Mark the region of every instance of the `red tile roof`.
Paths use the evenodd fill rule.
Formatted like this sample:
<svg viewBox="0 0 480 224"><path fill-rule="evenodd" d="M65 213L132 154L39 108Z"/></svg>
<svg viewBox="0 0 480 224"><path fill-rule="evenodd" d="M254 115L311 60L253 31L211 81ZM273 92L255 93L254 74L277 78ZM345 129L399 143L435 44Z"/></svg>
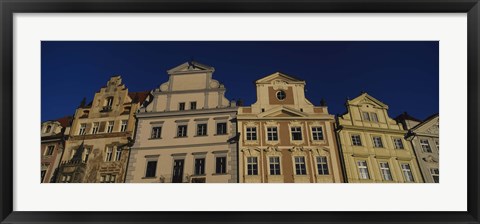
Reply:
<svg viewBox="0 0 480 224"><path fill-rule="evenodd" d="M69 127L73 118L72 116L67 116L63 117L55 120L58 121L61 125L63 127Z"/></svg>
<svg viewBox="0 0 480 224"><path fill-rule="evenodd" d="M143 92L129 92L129 96L132 100L132 102L137 103L135 102L143 103L145 101L149 94L149 91L145 91Z"/></svg>

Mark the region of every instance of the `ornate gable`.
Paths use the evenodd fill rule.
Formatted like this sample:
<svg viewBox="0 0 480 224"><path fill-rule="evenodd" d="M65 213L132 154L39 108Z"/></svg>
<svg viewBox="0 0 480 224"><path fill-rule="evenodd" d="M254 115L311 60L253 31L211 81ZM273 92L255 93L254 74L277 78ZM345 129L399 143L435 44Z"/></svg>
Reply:
<svg viewBox="0 0 480 224"><path fill-rule="evenodd" d="M304 113L300 111L298 111L294 109L283 106L281 106L272 109L268 111L262 112L264 113L259 114L259 117L306 117L308 116Z"/></svg>
<svg viewBox="0 0 480 224"><path fill-rule="evenodd" d="M302 80L298 79L280 72L276 72L272 74L257 80L255 84L271 84L275 87L273 88L279 89L288 84L296 83L300 83L304 84L306 83Z"/></svg>
<svg viewBox="0 0 480 224"><path fill-rule="evenodd" d="M195 61L190 61L182 64L167 71L167 72L169 75L174 74L189 73L196 72L214 72L214 67L208 66Z"/></svg>
<svg viewBox="0 0 480 224"><path fill-rule="evenodd" d="M387 105L382 102L371 96L367 93L362 93L361 95L351 100L349 100L347 101L347 105L353 105L360 106L366 104L373 105L371 106L378 107L384 109L388 109L388 105Z"/></svg>
<svg viewBox="0 0 480 224"><path fill-rule="evenodd" d="M421 133L433 135L438 135L439 133L439 116L440 115L436 114L427 119L423 122L417 125L411 130L416 133Z"/></svg>

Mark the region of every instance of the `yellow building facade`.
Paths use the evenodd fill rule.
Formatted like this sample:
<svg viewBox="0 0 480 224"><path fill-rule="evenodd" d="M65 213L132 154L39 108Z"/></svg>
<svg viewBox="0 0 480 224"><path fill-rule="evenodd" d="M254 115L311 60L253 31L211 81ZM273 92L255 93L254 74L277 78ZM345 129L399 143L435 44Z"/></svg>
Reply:
<svg viewBox="0 0 480 224"><path fill-rule="evenodd" d="M238 129L240 133L239 142L239 182L244 183L303 183L342 182L342 175L340 161L334 133L334 116L329 114L326 106L314 106L305 96L305 81L278 72L256 81L257 101L250 106L239 107L237 117Z"/></svg>
<svg viewBox="0 0 480 224"><path fill-rule="evenodd" d="M402 128L404 127L388 116L388 106L366 93L362 93L361 95L351 100L347 100L346 104L347 112L337 118L337 135L340 145L345 172L346 182L353 183L416 183L423 182L416 157L411 145L404 137L407 131Z"/></svg>

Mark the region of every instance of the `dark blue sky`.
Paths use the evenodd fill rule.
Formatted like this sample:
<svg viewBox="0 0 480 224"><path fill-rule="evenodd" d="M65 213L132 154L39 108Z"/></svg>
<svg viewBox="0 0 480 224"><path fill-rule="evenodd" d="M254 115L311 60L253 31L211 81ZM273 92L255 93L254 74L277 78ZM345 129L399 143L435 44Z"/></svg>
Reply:
<svg viewBox="0 0 480 224"><path fill-rule="evenodd" d="M215 67L214 77L227 87L226 97L230 99L243 99L246 106L255 102L256 94L253 82L260 78L278 71L306 80L306 96L314 105L319 105L321 98L325 98L331 114L340 114L346 111L344 104L347 97L354 98L363 90L390 106L389 114L392 118L405 111L417 118L423 119L434 113L439 112L439 65L438 42L392 41L214 41L160 41L156 42L142 41L43 41L41 47L41 113L42 121L54 119L73 114L83 97L87 98L87 103L93 99L94 93L104 86L111 75L121 75L129 91L142 91L154 89L168 80L167 70L191 59Z"/></svg>

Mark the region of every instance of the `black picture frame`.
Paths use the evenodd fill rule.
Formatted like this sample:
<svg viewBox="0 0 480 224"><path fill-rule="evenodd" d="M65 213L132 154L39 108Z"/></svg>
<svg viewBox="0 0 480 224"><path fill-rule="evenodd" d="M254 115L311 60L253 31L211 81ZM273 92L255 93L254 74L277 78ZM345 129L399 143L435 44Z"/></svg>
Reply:
<svg viewBox="0 0 480 224"><path fill-rule="evenodd" d="M365 223L375 222L416 223L479 223L479 169L478 164L480 160L478 152L479 146L478 128L479 96L479 18L480 6L478 0L367 0L256 0L145 0L141 1L131 0L72 0L0 0L1 14L1 47L2 51L0 63L1 71L0 81L1 85L0 98L1 102L0 121L1 132L0 139L1 146L0 177L0 220L4 223L152 223L221 223L225 222L246 223ZM468 139L468 211L464 212L257 212L99 212L27 212L13 211L13 129L13 52L13 13L84 13L125 13L129 12L142 13L174 12L193 13L300 13L322 12L327 13L373 13L468 13Z"/></svg>

